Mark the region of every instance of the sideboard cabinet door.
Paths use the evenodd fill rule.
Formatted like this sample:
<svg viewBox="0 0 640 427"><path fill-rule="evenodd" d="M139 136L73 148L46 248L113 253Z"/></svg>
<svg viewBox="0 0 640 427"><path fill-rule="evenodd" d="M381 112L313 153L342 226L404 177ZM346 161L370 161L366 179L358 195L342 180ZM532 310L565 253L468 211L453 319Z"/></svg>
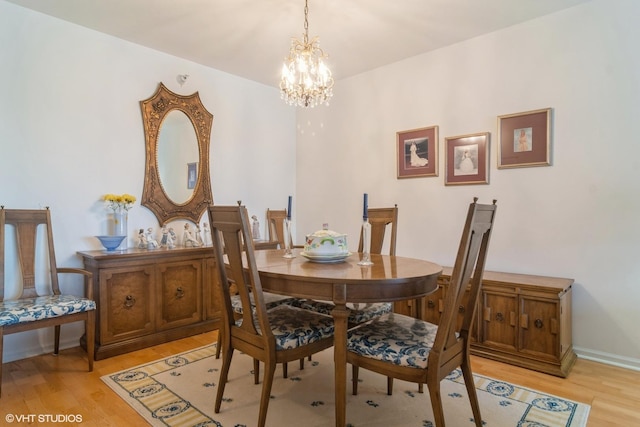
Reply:
<svg viewBox="0 0 640 427"><path fill-rule="evenodd" d="M525 296L521 296L520 301L520 351L533 357L543 359L558 360L560 356L560 308L557 300L552 300Z"/></svg>
<svg viewBox="0 0 640 427"><path fill-rule="evenodd" d="M160 330L173 328L199 322L202 318L202 262L198 260L158 264L158 269L161 301L158 309L159 321L158 326Z"/></svg>
<svg viewBox="0 0 640 427"><path fill-rule="evenodd" d="M508 294L487 290L483 290L481 294L481 311L480 322L482 322L480 329L481 335L480 340L483 344L510 351L516 351L517 325L517 297L514 293Z"/></svg>
<svg viewBox="0 0 640 427"><path fill-rule="evenodd" d="M155 270L152 265L143 267L119 268L101 271L99 275L99 285L102 302L99 307L99 320L100 335L102 342L106 344L142 336L152 333L155 329L154 313L155 301Z"/></svg>

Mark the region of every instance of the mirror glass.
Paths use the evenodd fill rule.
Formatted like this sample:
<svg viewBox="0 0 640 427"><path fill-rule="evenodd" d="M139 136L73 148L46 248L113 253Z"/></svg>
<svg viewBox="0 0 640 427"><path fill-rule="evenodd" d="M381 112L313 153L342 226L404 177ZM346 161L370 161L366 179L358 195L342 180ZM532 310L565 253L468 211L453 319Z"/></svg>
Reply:
<svg viewBox="0 0 640 427"><path fill-rule="evenodd" d="M213 204L209 168L209 149L213 115L204 107L197 92L190 95L180 95L173 92L161 83L156 92L149 98L140 102L145 135L146 159L144 183L141 204L151 210L155 215L161 226L174 219L187 219L197 224L209 205Z"/></svg>
<svg viewBox="0 0 640 427"><path fill-rule="evenodd" d="M181 110L174 110L167 114L161 125L158 137L157 163L161 184L170 200L177 204L182 204L186 202L192 197L197 177L198 149L197 138L194 127L188 117Z"/></svg>

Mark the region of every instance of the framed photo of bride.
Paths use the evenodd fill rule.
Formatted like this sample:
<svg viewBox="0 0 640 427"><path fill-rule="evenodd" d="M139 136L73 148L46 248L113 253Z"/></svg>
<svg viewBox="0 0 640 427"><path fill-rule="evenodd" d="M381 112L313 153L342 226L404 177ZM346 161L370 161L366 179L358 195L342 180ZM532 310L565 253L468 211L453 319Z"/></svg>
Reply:
<svg viewBox="0 0 640 427"><path fill-rule="evenodd" d="M551 108L536 110L499 116L497 129L498 141L498 169L540 166L550 166L551 136Z"/></svg>
<svg viewBox="0 0 640 427"><path fill-rule="evenodd" d="M489 184L489 143L490 133L486 132L445 138L445 164L446 168L445 179L445 185L482 184Z"/></svg>
<svg viewBox="0 0 640 427"><path fill-rule="evenodd" d="M427 127L397 132L396 134L397 164L397 179L407 178L438 176L438 126Z"/></svg>

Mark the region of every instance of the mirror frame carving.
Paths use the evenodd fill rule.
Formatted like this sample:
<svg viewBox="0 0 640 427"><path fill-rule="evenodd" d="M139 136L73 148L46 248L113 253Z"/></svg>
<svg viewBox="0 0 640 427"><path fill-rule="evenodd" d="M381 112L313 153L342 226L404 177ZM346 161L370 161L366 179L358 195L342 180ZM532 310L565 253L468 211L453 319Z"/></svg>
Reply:
<svg viewBox="0 0 640 427"><path fill-rule="evenodd" d="M146 148L145 176L141 204L151 210L155 215L161 226L174 219L188 219L197 224L209 205L213 203L213 197L211 188L209 166L209 153L210 137L213 120L213 115L204 107L197 92L187 96L176 94L170 90L161 82L155 93L149 98L140 102L143 120ZM163 121L167 114L175 110L182 111L189 119L193 125L197 139L199 154L198 174L193 193L190 199L182 204L177 204L168 197L162 185L159 174L157 161L159 132Z"/></svg>

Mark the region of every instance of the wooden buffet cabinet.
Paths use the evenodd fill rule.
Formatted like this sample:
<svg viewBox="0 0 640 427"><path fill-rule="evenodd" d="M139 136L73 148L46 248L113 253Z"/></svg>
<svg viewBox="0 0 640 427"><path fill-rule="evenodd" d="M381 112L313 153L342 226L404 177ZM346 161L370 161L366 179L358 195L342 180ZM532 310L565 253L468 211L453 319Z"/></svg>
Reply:
<svg viewBox="0 0 640 427"><path fill-rule="evenodd" d="M572 347L571 298L573 279L484 271L483 283L473 328L471 350L472 354L566 378L577 357ZM421 319L437 324L443 309L443 302L452 268L445 268L439 279L438 290L422 299ZM395 311L410 315L416 316L415 307L411 302L395 303Z"/></svg>
<svg viewBox="0 0 640 427"><path fill-rule="evenodd" d="M85 268L94 274L94 297L97 303L96 336L96 360L102 359L165 342L213 330L219 328L221 320L221 310L215 261L212 247L203 248L145 249L129 249L123 252L89 251L77 253L83 258Z"/></svg>

